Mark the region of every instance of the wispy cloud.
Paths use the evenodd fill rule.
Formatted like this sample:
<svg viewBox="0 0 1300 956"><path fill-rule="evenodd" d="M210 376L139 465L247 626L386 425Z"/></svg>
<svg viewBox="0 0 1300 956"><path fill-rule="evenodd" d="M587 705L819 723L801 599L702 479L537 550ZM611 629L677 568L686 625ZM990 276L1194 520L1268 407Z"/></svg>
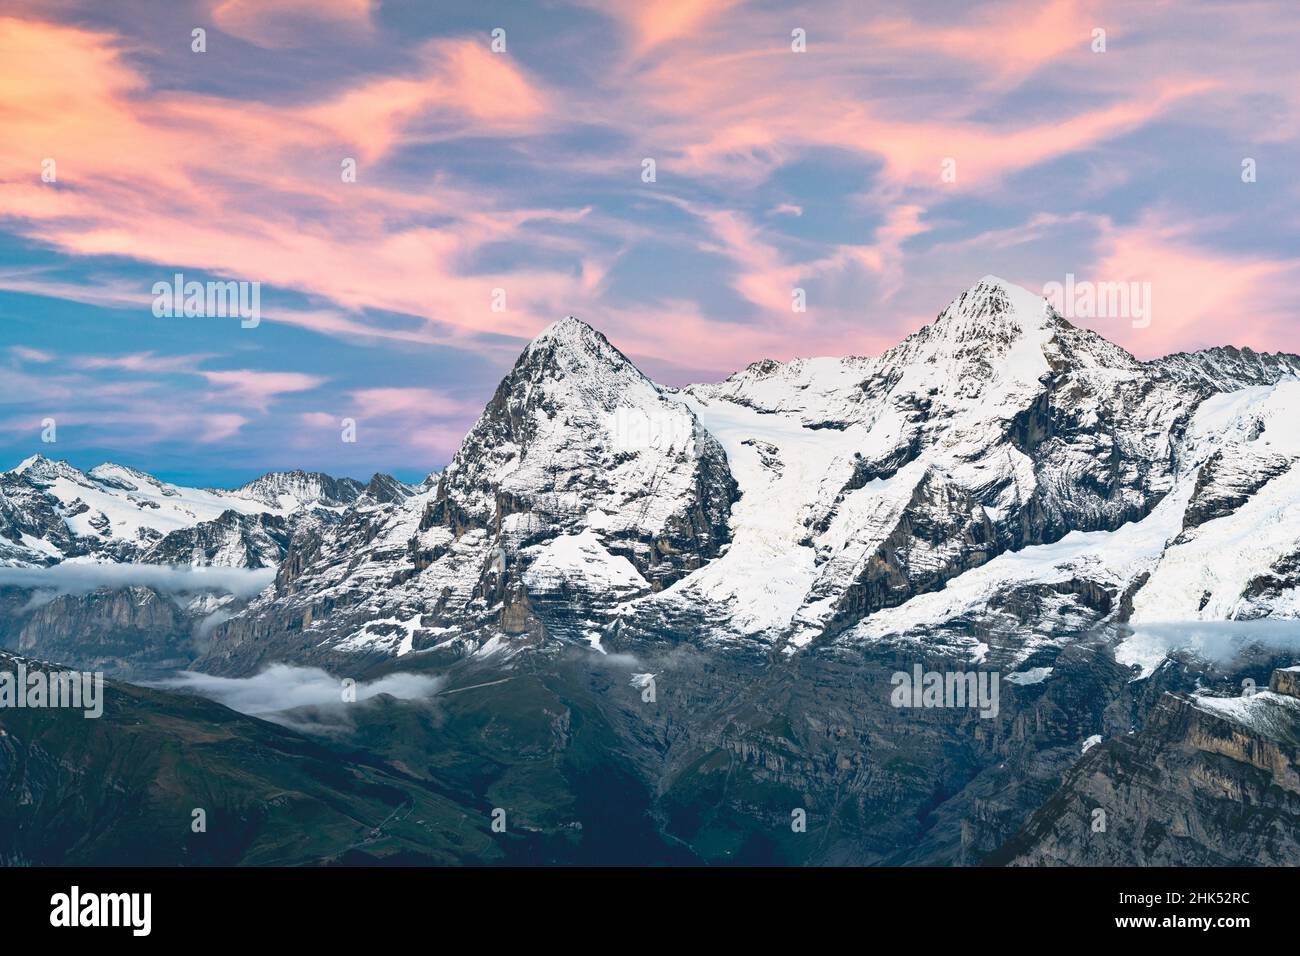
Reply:
<svg viewBox="0 0 1300 956"><path fill-rule="evenodd" d="M274 4L250 0L213 0L209 13L214 23L225 33L271 49L300 46L311 41L313 34L312 27L320 26L369 34L373 28L372 17L375 6L374 0L278 0Z"/></svg>
<svg viewBox="0 0 1300 956"><path fill-rule="evenodd" d="M85 595L101 587L118 588L133 586L146 586L168 594L220 592L243 597L254 596L270 584L274 577L274 569L210 568L175 567L162 565L105 563L66 561L48 568L0 567L0 586L27 588L59 594Z"/></svg>
<svg viewBox="0 0 1300 956"><path fill-rule="evenodd" d="M319 669L275 664L258 674L248 678L228 678L187 671L153 685L197 694L217 701L239 712L259 717L303 731L332 735L346 732L351 726L353 711L382 694L401 700L432 702L447 681L439 676L399 673L386 676L371 682L356 683L353 688L356 697L345 703L342 681Z"/></svg>
<svg viewBox="0 0 1300 956"><path fill-rule="evenodd" d="M48 363L54 360L53 353L23 346L11 346L8 350L12 356L21 362L31 364L41 364Z"/></svg>
<svg viewBox="0 0 1300 956"><path fill-rule="evenodd" d="M324 377L300 373L243 369L204 371L198 373L210 384L217 387L209 398L265 410L278 396L315 389L326 381Z"/></svg>
<svg viewBox="0 0 1300 956"><path fill-rule="evenodd" d="M1112 0L1004 1L957 9L941 1L772 5L742 0L575 0L493 16L454 0L438 15L361 0L261 4L243 0L186 0L171 19L149 24L117 8L15 4L0 24L0 239L13 262L0 269L0 303L31 302L5 329L5 344L51 354L48 310L103 320L102 339L77 348L79 363L48 362L11 350L8 383L29 397L13 421L36 421L52 404L102 439L152 441L179 433L149 401L161 395L196 444L242 443L249 456L337 446L340 418L366 419L367 451L428 462L451 451L524 340L570 312L595 324L651 372L674 382L723 375L756 358L882 350L927 319L976 277L992 271L1035 287L1070 272L1100 281L1151 281L1156 314L1149 328L1099 328L1140 356L1223 341L1295 350L1295 234L1300 192L1286 173L1300 158L1300 15L1284 2L1133 5ZM226 326L151 320L149 288L175 272L263 283L261 328L238 337ZM189 52L190 25L207 26L210 53ZM181 411L197 383L216 407ZM131 375L141 386L136 398L111 392ZM792 309L793 289L804 289L808 311ZM1259 167L1253 183L1240 178L1245 159Z"/></svg>

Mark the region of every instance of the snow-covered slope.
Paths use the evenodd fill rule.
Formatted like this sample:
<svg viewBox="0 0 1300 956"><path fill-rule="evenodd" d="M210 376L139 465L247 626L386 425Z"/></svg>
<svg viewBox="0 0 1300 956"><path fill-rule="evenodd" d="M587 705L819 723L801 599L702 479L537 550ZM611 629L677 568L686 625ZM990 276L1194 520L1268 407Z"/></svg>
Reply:
<svg viewBox="0 0 1300 956"><path fill-rule="evenodd" d="M469 529L490 529L501 535L500 545L510 551L551 536L557 527L573 533L591 527L611 554L624 554L655 587L699 565L698 556L719 544L730 499L725 459L719 446L685 407L667 398L599 333L571 316L552 325L528 346L444 473L427 523L461 533ZM707 497L700 497L701 484L715 486Z"/></svg>
<svg viewBox="0 0 1300 956"><path fill-rule="evenodd" d="M172 533L188 531L201 524L217 521L227 512L248 516L270 512L282 516L287 512L225 493L175 486L125 466L107 463L84 473L65 462L35 456L0 476L0 563L42 565L70 558L89 556L115 561L144 560L143 555Z"/></svg>
<svg viewBox="0 0 1300 956"><path fill-rule="evenodd" d="M180 487L126 466L106 462L84 473L66 462L35 456L0 476L0 643L57 659L79 659L124 674L145 674L191 662L209 629L241 608L252 594L266 586L287 551L293 534L339 522L348 500L371 502L404 498L410 489L386 475L376 475L369 485L302 473L272 474L235 491Z"/></svg>
<svg viewBox="0 0 1300 956"><path fill-rule="evenodd" d="M570 317L553 324L524 350L445 471L414 488L379 476L367 486L299 472L271 475L229 493L177 489L110 465L87 476L40 461L8 475L0 508L12 554L32 562L132 546L141 560L254 563L268 550L285 549L275 588L215 632L209 665L234 671L273 659L326 662L358 653L379 658L439 648L465 654L559 638L607 649L642 635L796 653L813 646L922 641L994 663L1048 670L1035 656L1098 630L1150 647L1140 628L1182 619L1300 618L1300 515L1294 506L1299 358L1225 348L1145 362L1057 315L1042 298L988 275L958 297L931 323L880 356L757 362L723 382L673 389L656 386L598 332ZM18 507L28 526L9 517L14 503L48 494L47 508Z"/></svg>
<svg viewBox="0 0 1300 956"><path fill-rule="evenodd" d="M443 645L472 650L500 636L561 636L602 646L623 634L671 634L681 639L755 642L790 654L819 641L931 640L1017 665L1042 648L1146 610L1141 588L1180 587L1183 580L1161 565L1202 537L1213 545L1211 516L1256 493L1289 467L1289 448L1271 448L1227 409L1243 393L1286 394L1292 358L1218 349L1144 364L1097 334L1071 326L1037 296L989 275L954 300L936 320L881 356L757 362L723 383L668 390L652 384L600 335L571 317L553 325L525 350L433 491L318 535L298 548L291 579L227 628L232 660L286 652L262 640L297 622L312 633L312 647L384 654ZM1258 577L1279 562L1300 522L1271 510L1277 541L1248 540L1231 590L1252 587L1282 612L1292 591L1274 595ZM1227 613L1227 598L1204 613Z"/></svg>
<svg viewBox="0 0 1300 956"><path fill-rule="evenodd" d="M1175 353L1150 363L1157 371L1212 392L1229 391L1252 385L1270 385L1285 377L1300 376L1300 356L1283 353L1260 353L1248 348L1239 349L1232 346L1221 346L1189 353Z"/></svg>
<svg viewBox="0 0 1300 956"><path fill-rule="evenodd" d="M168 483L126 466L106 462L85 473L64 461L34 455L0 476L0 565L45 567L68 559L249 568L271 567L279 563L293 528L304 522L331 522L349 504L367 493L388 500L407 496L411 490L387 475L376 475L368 487L357 481L301 472L272 473L234 490L188 488Z"/></svg>
<svg viewBox="0 0 1300 956"><path fill-rule="evenodd" d="M435 485L389 507L354 506L339 525L295 538L275 589L220 629L205 667L238 669L275 656L325 660L336 653L403 654L440 645L465 653L506 640L519 647L552 634L593 641L612 609L628 599L663 588L706 564L723 548L734 487L722 448L684 405L663 393L600 334L571 316L552 325L526 348Z"/></svg>
<svg viewBox="0 0 1300 956"><path fill-rule="evenodd" d="M271 472L228 492L215 492L225 497L244 499L271 510L286 513L309 507L341 508L353 502L366 491L367 486L351 478L335 479L322 473L296 470L287 472ZM390 477L377 475L376 479ZM389 479L394 485L401 484Z"/></svg>
<svg viewBox="0 0 1300 956"><path fill-rule="evenodd" d="M667 593L642 601L639 611L669 614L672 600L735 609L730 631L781 644L787 651L851 630L859 621L927 592L1005 552L1058 540L1072 531L1111 531L1148 513L1174 486L1168 463L1192 394L1095 334L1072 327L1037 296L990 276L961 295L930 324L878 358L757 363L721 385L688 387L680 397L722 441L743 494L733 514L733 545L725 556Z"/></svg>

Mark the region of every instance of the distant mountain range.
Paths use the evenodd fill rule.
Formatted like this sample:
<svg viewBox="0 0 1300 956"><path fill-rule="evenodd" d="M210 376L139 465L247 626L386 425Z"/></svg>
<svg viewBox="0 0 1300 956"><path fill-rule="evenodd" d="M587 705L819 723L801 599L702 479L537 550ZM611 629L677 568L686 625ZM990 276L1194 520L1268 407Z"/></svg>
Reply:
<svg viewBox="0 0 1300 956"><path fill-rule="evenodd" d="M447 680L432 716L390 698L357 707L352 742L390 786L435 788L466 827L463 846L421 844L421 833L319 842L305 857L425 855L426 861L579 860L614 862L981 863L1300 863L1300 696L1292 670L1300 651L1300 357L1223 347L1146 362L1058 316L1042 298L989 275L956 298L933 322L880 356L759 361L721 383L670 388L654 384L598 332L571 316L552 325L526 348L445 470L415 487L378 474L367 484L305 472L273 473L234 490L180 488L112 463L85 472L37 456L0 475L0 644L35 660L59 660L139 681L184 668L235 679L286 663L365 681L403 671ZM942 673L991 672L1002 681L998 712L896 706L892 676L915 668ZM123 702L194 729L220 705L123 687ZM0 823L45 798L11 781L0 795ZM504 806L519 825L502 847L482 825L482 809ZM240 717L237 733L275 736L274 751L294 732ZM73 724L45 752L90 755ZM265 839L282 848L293 820L267 812ZM617 823L598 807L616 792L634 818ZM0 779L21 746L13 735L0 739ZM110 753L130 722L92 731ZM236 803L268 799L259 786L239 789ZM790 828L794 810L806 812L807 832ZM8 852L37 858L31 839ZM240 860L304 861L289 853Z"/></svg>

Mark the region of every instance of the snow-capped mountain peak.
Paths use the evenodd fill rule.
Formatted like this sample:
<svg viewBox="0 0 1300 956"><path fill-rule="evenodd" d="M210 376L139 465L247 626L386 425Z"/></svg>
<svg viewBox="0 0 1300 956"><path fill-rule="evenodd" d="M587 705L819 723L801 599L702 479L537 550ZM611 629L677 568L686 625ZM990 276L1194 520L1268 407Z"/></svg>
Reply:
<svg viewBox="0 0 1300 956"><path fill-rule="evenodd" d="M587 323L573 315L566 315L547 326L532 340L530 347L539 346L550 342L570 344L586 341L600 334Z"/></svg>
<svg viewBox="0 0 1300 956"><path fill-rule="evenodd" d="M178 494L173 487L155 477L137 469L111 462L105 462L91 469L86 475L101 485L129 492L151 489L167 496Z"/></svg>
<svg viewBox="0 0 1300 956"><path fill-rule="evenodd" d="M356 500L366 486L352 478L336 479L323 473L292 470L281 472L270 472L229 492L231 496L253 500L276 510L290 511L309 506L342 507Z"/></svg>
<svg viewBox="0 0 1300 956"><path fill-rule="evenodd" d="M137 469L107 461L84 473L69 463L35 455L0 476L0 565L45 566L71 558L118 562L201 564L265 567L279 562L287 532L284 521L336 520L334 513L358 497L364 487L358 482L299 472L268 475L237 490L187 488L169 483Z"/></svg>
<svg viewBox="0 0 1300 956"><path fill-rule="evenodd" d="M1184 391L1093 332L1075 328L1054 312L1043 297L988 275L953 300L938 318L877 358L760 364L718 386L693 386L684 393L706 427L721 437L742 493L736 512L745 512L729 552L681 585L693 600L734 606L741 627L795 649L931 590L1007 551L1058 539L1072 530L1109 530L1147 514L1176 481L1165 463L1174 459L1177 430L1201 395Z"/></svg>
<svg viewBox="0 0 1300 956"><path fill-rule="evenodd" d="M25 459L7 473L14 476L22 475L34 484L51 482L61 478L72 482L85 483L87 476L65 460L60 459L56 460L37 454Z"/></svg>
<svg viewBox="0 0 1300 956"><path fill-rule="evenodd" d="M1039 378L1051 370L1046 353L1053 336L1066 324L1051 311L1045 299L996 277L987 276L953 300L935 320L880 357L879 371L901 382L905 389L915 394L943 395L965 403L984 394L986 385L994 381L1034 388Z"/></svg>
<svg viewBox="0 0 1300 956"><path fill-rule="evenodd" d="M989 275L955 298L933 321L881 356L758 361L721 383L659 388L596 330L568 316L525 347L445 470L413 487L379 474L366 485L301 471L269 474L233 492L179 488L123 466L104 464L87 473L37 456L0 476L0 562L120 561L250 568L261 591L174 601L143 587L36 605L20 586L0 591L16 620L19 647L51 660L106 653L230 675L252 675L273 662L319 666L338 674L388 673L427 653L416 669L461 670L457 689L528 687L525 698L483 697L486 714L542 713L541 733L569 745L572 729L599 712L600 740L634 741L644 767L675 767L674 792L704 792L693 773L757 773L764 783L793 772L831 806L875 806L870 819L900 820L898 794L934 811L933 780L943 783L946 820L960 820L992 793L971 850L1005 838L1008 815L1050 790L1067 760L1099 761L1132 736L1182 760L1189 748L1154 725L1127 736L1148 700L1191 679L1182 659L1221 643L1229 626L1260 655L1300 617L1300 357L1220 348L1143 363L1096 333L1070 325L1034 294ZM891 671L924 662L1003 674L1002 709L991 721L951 714L904 722L884 682ZM1287 739L1294 744L1294 681L1286 697L1198 697L1192 706L1254 733L1285 705ZM1259 736L1226 755L1213 729L1215 773L1230 760L1251 775L1224 777L1236 788L1261 767L1295 763ZM966 830L918 836L912 825L896 833L917 863L958 844L967 852ZM658 708L614 676L620 667L638 690L656 673L668 695ZM835 853L878 852L875 831L841 839ZM45 570L23 566L10 579L37 581ZM469 676L500 667L505 680ZM557 712L536 691L556 692Z"/></svg>
<svg viewBox="0 0 1300 956"><path fill-rule="evenodd" d="M934 325L942 327L946 338L973 337L986 334L1006 324L1014 324L1023 331L1044 328L1052 324L1049 318L1046 299L1024 288L993 275L986 275L956 298L940 314Z"/></svg>
<svg viewBox="0 0 1300 956"><path fill-rule="evenodd" d="M686 639L748 641L794 654L811 645L943 633L946 620L967 620L979 595L1017 593L1024 580L1082 597L1032 596L1079 619L1146 605L1137 578L1164 551L1208 562L1222 520L1289 471L1298 446L1278 441L1293 404L1279 381L1300 367L1300 358L1221 350L1144 363L1096 333L1070 325L1040 295L987 275L948 303L935 320L879 356L756 362L721 383L667 390L652 382L600 332L570 315L550 325L524 349L443 473L414 488L378 475L368 485L301 472L273 473L232 492L179 490L188 518L163 505L175 528L213 517L210 508L317 516L298 528L224 521L220 529L169 544L166 554L251 553L248 547L214 551L215 542L277 540L294 530L276 590L220 630L216 653L247 665L277 649L261 638L309 627L317 662L350 653L403 653L452 642L472 653L489 641L560 634L600 642L614 632L674 630ZM106 464L88 477L36 458L23 466L58 492L58 513L81 541L142 534L77 481L151 509L170 499L138 473ZM1217 613L1248 592L1257 607L1291 608L1288 548L1300 541L1279 498L1267 556L1252 535L1238 541L1249 586L1215 589L1204 613ZM999 636L997 623L985 625L993 653L1013 660L1034 643L1022 630ZM29 547L34 531L19 522L7 539ZM1210 396L1247 385L1261 391L1212 402ZM17 496L33 494L31 481L9 472ZM1152 580L1182 580L1171 563ZM954 641L968 647L970 631L954 627ZM1042 568L1015 556L1041 554Z"/></svg>
<svg viewBox="0 0 1300 956"><path fill-rule="evenodd" d="M409 486L388 474L376 472L365 487L364 494L373 501L381 503L401 503L426 486Z"/></svg>
<svg viewBox="0 0 1300 956"><path fill-rule="evenodd" d="M579 392L604 404L616 396L610 389L641 383L650 388L655 388L625 355L610 343L603 334L574 316L567 316L543 330L525 349L507 381L533 381L567 379Z"/></svg>

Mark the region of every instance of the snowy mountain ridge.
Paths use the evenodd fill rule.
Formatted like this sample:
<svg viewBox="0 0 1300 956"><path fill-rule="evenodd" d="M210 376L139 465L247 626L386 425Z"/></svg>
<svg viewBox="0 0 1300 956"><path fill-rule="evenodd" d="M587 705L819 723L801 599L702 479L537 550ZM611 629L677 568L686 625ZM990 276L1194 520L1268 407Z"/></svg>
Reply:
<svg viewBox="0 0 1300 956"><path fill-rule="evenodd" d="M812 646L916 642L1011 668L1038 664L1083 633L1108 632L1127 662L1149 669L1161 651L1160 628L1171 619L1205 621L1300 617L1300 515L1295 511L1300 357L1222 348L1146 362L1062 318L1040 296L988 275L959 296L929 324L879 356L758 361L722 382L673 389L654 384L601 334L571 315L548 327L524 350L441 476L414 488L379 475L368 485L299 472L272 474L228 493L176 488L121 466L103 465L88 474L38 458L0 476L0 560L40 564L75 556L278 568L274 585L215 631L203 667L240 673L277 659L305 663L376 662L431 650L455 656L496 654L557 641L608 651L649 638L753 648L790 656Z"/></svg>
<svg viewBox="0 0 1300 956"><path fill-rule="evenodd" d="M813 644L924 640L1012 668L1078 634L1104 628L1141 647L1129 624L1154 619L1150 595L1195 582L1197 615L1293 615L1288 555L1300 555L1300 522L1270 506L1277 535L1241 545L1238 566L1248 580L1222 583L1223 596L1199 607L1203 591L1215 592L1214 546L1197 549L1194 539L1219 542L1220 522L1266 488L1262 502L1290 494L1291 441L1260 433L1285 428L1299 358L1221 349L1144 363L1095 333L1072 326L1039 297L990 275L959 296L931 323L880 356L757 362L721 383L674 389L655 385L598 332L571 316L552 325L522 352L435 488L395 505L366 509L291 546L292 568L248 610L218 630L210 667L239 670L287 653L327 664L341 654L369 660L434 650L455 655L499 653L553 640L585 642L604 652L655 635L696 643L746 644L791 655ZM293 632L292 649L275 636Z"/></svg>
<svg viewBox="0 0 1300 956"><path fill-rule="evenodd" d="M35 454L0 476L0 566L39 567L70 560L256 568L279 564L291 526L303 521L329 521L372 489L381 489L387 497L403 496L411 489L387 475L376 475L369 487L354 480L298 471L267 474L234 490L190 488L165 482L136 469L108 461L84 472L67 463Z"/></svg>

